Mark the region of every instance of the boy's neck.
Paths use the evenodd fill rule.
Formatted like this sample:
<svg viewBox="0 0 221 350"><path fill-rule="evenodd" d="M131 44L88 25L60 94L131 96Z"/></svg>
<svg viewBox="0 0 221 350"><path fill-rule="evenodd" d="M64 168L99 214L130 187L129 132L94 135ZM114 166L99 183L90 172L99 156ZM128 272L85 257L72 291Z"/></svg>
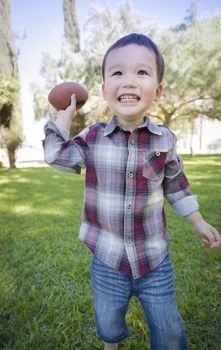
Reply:
<svg viewBox="0 0 221 350"><path fill-rule="evenodd" d="M136 129L137 129L138 126L143 124L144 118L143 116L139 118L138 118L135 120L131 119L133 120L127 120L120 118L122 117L116 116L118 121L120 125L124 127L124 129L125 129L131 132L131 133Z"/></svg>

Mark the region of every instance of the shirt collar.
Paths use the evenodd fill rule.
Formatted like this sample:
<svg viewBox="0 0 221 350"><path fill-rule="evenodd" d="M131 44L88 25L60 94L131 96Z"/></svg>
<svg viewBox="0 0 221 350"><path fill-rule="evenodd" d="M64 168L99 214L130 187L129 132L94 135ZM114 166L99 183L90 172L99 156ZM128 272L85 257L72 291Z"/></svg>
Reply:
<svg viewBox="0 0 221 350"><path fill-rule="evenodd" d="M149 131L153 133L154 134L158 135L162 135L162 132L160 127L151 120L150 121L149 117L145 116L144 119L144 123L142 125L138 126L138 128L142 128L147 127Z"/></svg>
<svg viewBox="0 0 221 350"><path fill-rule="evenodd" d="M112 116L112 117L108 123L107 124L104 130L104 136L108 136L109 135L118 127L120 127L120 125L119 124L116 116Z"/></svg>
<svg viewBox="0 0 221 350"><path fill-rule="evenodd" d="M158 135L162 135L162 132L159 126L152 121L147 117L144 117L144 123L141 125L137 127L140 128L145 128L145 127L152 133ZM116 116L112 116L112 117L108 123L107 124L104 130L104 136L108 136L109 135L118 127L119 127L122 129L123 129L121 125L119 124Z"/></svg>

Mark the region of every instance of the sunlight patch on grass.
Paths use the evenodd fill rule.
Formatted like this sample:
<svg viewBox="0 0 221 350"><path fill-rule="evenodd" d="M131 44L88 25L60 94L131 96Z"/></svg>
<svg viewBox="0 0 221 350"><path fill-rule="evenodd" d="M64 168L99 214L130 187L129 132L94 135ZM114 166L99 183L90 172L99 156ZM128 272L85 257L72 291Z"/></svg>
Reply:
<svg viewBox="0 0 221 350"><path fill-rule="evenodd" d="M186 160L183 162L187 165L207 165L205 166L211 165L215 166L219 165L217 164L217 160L213 159L215 160L209 159L205 159L201 158L203 159L198 158L198 159L193 158L193 159Z"/></svg>
<svg viewBox="0 0 221 350"><path fill-rule="evenodd" d="M20 178L16 180L16 182L21 183L30 183L30 180L26 178L22 177L20 177Z"/></svg>
<svg viewBox="0 0 221 350"><path fill-rule="evenodd" d="M200 173L198 174L193 174L195 175L192 174L191 176L191 180L197 179L200 180L204 180L208 179L206 180L211 180L211 174L207 174ZM220 184L216 184L216 186L218 185Z"/></svg>
<svg viewBox="0 0 221 350"><path fill-rule="evenodd" d="M77 176L56 172L50 168L0 169L0 178L4 184L1 188L0 219L0 334L0 349L9 350L41 349L66 350L95 350L102 349L102 344L96 333L93 312L90 279L90 268L91 254L85 246L78 238L80 217L82 213L83 196L85 179L84 175ZM182 218L175 215L171 207L166 201L167 222L171 237L170 252L174 267L174 278L179 308L185 320L189 336L190 350L215 350L220 348L219 310L220 304L219 278L220 274L220 249L206 249L202 247L199 237L193 233L189 224ZM200 209L206 220L220 231L220 179L221 167L219 167L221 156L191 157L185 156L184 162L193 194L198 194ZM148 332L139 302L132 297L127 316L130 334L129 338L120 345L119 349L129 350L150 349Z"/></svg>
<svg viewBox="0 0 221 350"><path fill-rule="evenodd" d="M33 207L32 207L29 205L16 205L13 209L13 210L16 214L20 214L25 215L29 214L33 212Z"/></svg>
<svg viewBox="0 0 221 350"><path fill-rule="evenodd" d="M42 208L37 207L33 207L29 205L16 205L9 211L11 212L20 215L27 215L34 214L46 216L48 215L59 216L62 218L66 215L67 215L67 212L58 207L54 208L46 207L47 208L42 207Z"/></svg>
<svg viewBox="0 0 221 350"><path fill-rule="evenodd" d="M4 185L10 182L10 180L6 178L1 178L0 181L0 185Z"/></svg>
<svg viewBox="0 0 221 350"><path fill-rule="evenodd" d="M44 208L40 209L38 208L36 212L41 215L56 215L62 219L63 217L67 215L67 211L66 213L65 210L63 210L57 206L56 208Z"/></svg>

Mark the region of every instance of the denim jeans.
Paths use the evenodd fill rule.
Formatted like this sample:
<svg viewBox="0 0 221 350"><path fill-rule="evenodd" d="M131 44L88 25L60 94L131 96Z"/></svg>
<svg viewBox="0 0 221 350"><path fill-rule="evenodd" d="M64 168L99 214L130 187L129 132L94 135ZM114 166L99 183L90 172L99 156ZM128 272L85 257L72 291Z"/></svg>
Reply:
<svg viewBox="0 0 221 350"><path fill-rule="evenodd" d="M184 350L188 349L187 340L184 323L181 317L177 306L173 283L173 270L169 254L157 268L143 277L135 280L131 275L125 275L108 266L101 261L94 255L92 259L91 268L91 277L93 293L93 300L95 312L96 329L102 340L108 343L117 343L125 339L128 335L128 329L125 318L130 297L134 295L139 299L143 308L145 319L150 331L150 336L151 350Z"/></svg>

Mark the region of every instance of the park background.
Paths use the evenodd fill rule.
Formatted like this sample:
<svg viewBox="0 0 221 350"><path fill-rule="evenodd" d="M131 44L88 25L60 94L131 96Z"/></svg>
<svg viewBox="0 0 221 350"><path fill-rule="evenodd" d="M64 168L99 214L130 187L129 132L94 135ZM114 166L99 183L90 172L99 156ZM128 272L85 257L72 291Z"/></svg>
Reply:
<svg viewBox="0 0 221 350"><path fill-rule="evenodd" d="M17 150L17 166L25 166L24 161L42 160L43 154L41 143L43 136L43 126L46 120L44 116L51 117L48 113L47 96L48 91L58 82L64 80L77 79L88 84L89 94L89 101L84 110L86 114L95 109L97 104L103 104L102 97L96 98L99 94L100 85L97 86L97 81L91 85L91 81L86 80L74 73L64 75L64 71L59 73L46 65L57 65L64 59L69 66L66 70L75 69L67 61L68 49L72 52L77 50L65 24L69 18L64 19L63 4L61 0L30 2L26 0L11 0L11 26L15 48L15 52L19 71L18 71L21 88L21 113L23 133L23 139ZM195 21L200 20L206 24L200 40L204 40L203 35L207 35L206 44L217 62L216 70L220 73L220 58L215 56L211 43L213 34L207 26L207 19L221 16L221 2L217 0L210 1L206 0L193 1L187 0L181 2L171 1L132 1L126 2L104 1L76 1L73 18L77 25L69 24L71 29L77 30L81 50L85 50L89 46L93 46L99 55L98 60L102 60L101 53L108 47L110 39L115 40L116 36L137 29L151 34L158 39L155 29L162 33L171 27L181 31L182 26L189 27L190 21L194 25ZM183 123L180 127L187 131L181 135L175 124L174 130L177 134L178 140L178 153L221 153L221 129L220 114L215 118L207 117L205 111L200 111L197 117L191 110L188 112L192 120ZM200 65L205 64L210 59L206 52L204 60L200 60L204 47L197 58L197 53L192 53L195 64L199 61ZM190 55L185 59L191 62L191 46L186 42L181 53L186 52ZM93 47L89 51L90 60L89 64L94 65L95 73L99 62L93 62ZM0 157L4 164L8 166L8 158L5 151L0 151ZM81 66L85 66L85 56L78 57L70 55L74 61L84 60ZM217 82L211 79L208 83L208 91L211 92L212 86ZM207 74L207 81L214 64L208 65ZM182 80L175 76L177 67L173 67L175 79L182 85ZM122 27L122 19L123 15L125 22L126 29ZM171 56L174 61L178 60L175 53ZM85 75L86 68L80 70L80 74ZM93 28L97 23L100 33ZM43 70L43 66L49 71L48 76ZM35 97L42 100L37 104ZM162 51L169 50L162 45ZM201 80L205 80L205 74L202 74ZM99 113L106 113L101 107ZM116 26L116 34L111 33ZM121 11L121 24L118 19ZM205 71L205 65L199 68ZM90 123L94 120L86 117ZM181 74L186 75L185 68ZM111 28L109 21L113 21ZM137 24L140 18L142 23ZM105 21L109 24L105 27ZM173 47L177 47L175 41ZM99 39L95 40L98 34ZM50 78L54 74L54 79ZM220 79L217 75L216 80ZM200 73L195 71L196 75Z"/></svg>
<svg viewBox="0 0 221 350"><path fill-rule="evenodd" d="M54 171L44 165L41 142L43 135L42 128L47 119L55 116L47 101L47 92L60 80L77 80L89 88L90 98L84 109L79 112L77 123L72 130L79 130L83 124L94 122L102 115L105 120L110 116L100 94L100 64L103 52L117 36L136 30L151 35L159 43L168 63L165 95L161 105L150 112L154 120L171 126L178 138L178 150L193 155L183 155L185 170L191 185L191 191L199 197L200 210L206 220L221 231L220 209L221 193L220 119L221 113L220 98L221 84L221 1L215 1L108 1L41 0L37 1L19 0L0 0L1 68L0 84L1 160L3 164L0 176L0 350L89 350L103 349L95 330L89 275L91 255L78 238L78 233L83 200L85 174L74 176ZM178 304L189 334L190 350L219 350L221 342L220 333L220 249L205 249L188 224L165 203L171 240L171 256L174 266L174 274ZM128 310L127 319L131 336L119 347L123 350L149 350L149 333L146 327L141 309L136 299L132 299ZM16 169L3 167L8 165L6 149L17 155ZM64 17L63 4L69 9ZM11 4L11 15L6 10Z"/></svg>

